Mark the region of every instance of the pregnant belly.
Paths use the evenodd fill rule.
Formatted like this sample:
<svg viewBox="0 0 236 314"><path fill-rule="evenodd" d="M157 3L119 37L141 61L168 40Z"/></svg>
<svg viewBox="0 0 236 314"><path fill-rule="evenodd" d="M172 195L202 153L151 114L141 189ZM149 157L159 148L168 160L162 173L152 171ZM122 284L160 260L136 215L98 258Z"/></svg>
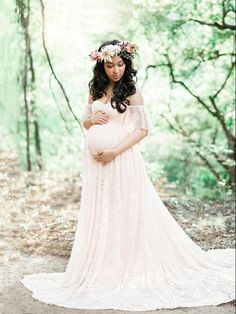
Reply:
<svg viewBox="0 0 236 314"><path fill-rule="evenodd" d="M90 127L86 135L88 147L90 151L92 154L96 154L102 152L106 149L113 148L123 140L127 134L127 133L123 128L122 126L112 122L108 122L107 124L99 125L94 125Z"/></svg>

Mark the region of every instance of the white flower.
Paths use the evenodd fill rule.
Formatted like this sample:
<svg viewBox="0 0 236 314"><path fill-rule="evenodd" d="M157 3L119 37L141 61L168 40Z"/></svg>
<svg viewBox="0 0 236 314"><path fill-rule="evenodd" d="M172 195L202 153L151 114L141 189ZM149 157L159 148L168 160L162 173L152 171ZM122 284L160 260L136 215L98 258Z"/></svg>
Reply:
<svg viewBox="0 0 236 314"><path fill-rule="evenodd" d="M115 55L121 52L121 48L120 46L116 44L117 45L110 45L112 44L104 46L101 50L101 52L104 52L108 54L108 53L113 56L114 55Z"/></svg>
<svg viewBox="0 0 236 314"><path fill-rule="evenodd" d="M117 45L113 45L109 44L111 45L107 45L103 47L102 46L101 53L101 60L104 60L106 63L106 61L110 61L111 63L113 55L117 55L121 52L121 48L120 46L116 44Z"/></svg>
<svg viewBox="0 0 236 314"><path fill-rule="evenodd" d="M96 50L96 51L90 54L90 58L93 60L98 61L104 61L104 62L108 61L112 62L112 57L116 55L118 55L123 52L126 52L125 58L129 58L129 54L132 58L132 54L137 50L137 46L128 42L120 42L122 43L114 44L115 45L110 44L103 47L102 47L100 52Z"/></svg>

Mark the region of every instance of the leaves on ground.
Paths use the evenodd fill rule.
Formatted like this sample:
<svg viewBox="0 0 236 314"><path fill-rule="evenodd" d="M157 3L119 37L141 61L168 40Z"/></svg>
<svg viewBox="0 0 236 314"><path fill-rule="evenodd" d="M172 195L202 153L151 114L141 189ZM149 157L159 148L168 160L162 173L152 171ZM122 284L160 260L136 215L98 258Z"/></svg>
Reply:
<svg viewBox="0 0 236 314"><path fill-rule="evenodd" d="M67 257L70 255L76 227L79 216L81 186L82 182L79 173L59 173L43 171L35 173L29 173L20 171L18 165L16 154L10 151L0 152L0 188L1 192L0 207L0 261L4 256L4 250L19 250L26 253L32 253L40 255L49 254L63 257ZM234 204L233 200L229 200L214 202L192 201L176 195L168 195L168 190L162 193L158 189L158 193L169 210L188 235L204 249L234 247ZM10 256L14 259L18 256Z"/></svg>

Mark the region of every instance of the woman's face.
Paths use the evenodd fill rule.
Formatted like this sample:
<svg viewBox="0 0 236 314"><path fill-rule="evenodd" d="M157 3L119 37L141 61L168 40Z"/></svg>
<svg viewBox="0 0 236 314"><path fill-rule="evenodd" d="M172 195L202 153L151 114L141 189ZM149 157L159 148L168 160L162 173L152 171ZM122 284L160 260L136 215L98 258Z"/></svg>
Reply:
<svg viewBox="0 0 236 314"><path fill-rule="evenodd" d="M112 62L108 61L104 62L104 69L106 74L111 82L117 82L121 79L124 74L126 65L120 56L113 56L112 58Z"/></svg>

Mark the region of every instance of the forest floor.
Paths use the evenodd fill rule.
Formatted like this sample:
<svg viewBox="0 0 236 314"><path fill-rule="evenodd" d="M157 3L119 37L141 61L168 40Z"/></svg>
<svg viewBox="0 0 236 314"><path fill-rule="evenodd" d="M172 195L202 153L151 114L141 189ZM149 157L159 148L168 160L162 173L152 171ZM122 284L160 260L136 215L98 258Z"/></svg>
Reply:
<svg viewBox="0 0 236 314"><path fill-rule="evenodd" d="M54 173L43 171L36 173L26 173L19 170L17 154L11 151L3 150L0 154L0 314L32 314L53 313L58 314L75 313L113 313L118 311L108 310L75 310L46 304L33 299L30 292L19 281L23 275L38 272L60 272L65 270L71 251L78 215L81 186L81 179L78 173ZM158 192L162 200L175 218L189 236L204 249L234 247L234 203L233 199L215 202L191 201L182 200L176 196L169 195L159 187ZM234 302L215 306L207 306L191 308L181 308L173 310L163 310L149 311L163 314L180 314L184 313L191 314L222 314L235 313Z"/></svg>

